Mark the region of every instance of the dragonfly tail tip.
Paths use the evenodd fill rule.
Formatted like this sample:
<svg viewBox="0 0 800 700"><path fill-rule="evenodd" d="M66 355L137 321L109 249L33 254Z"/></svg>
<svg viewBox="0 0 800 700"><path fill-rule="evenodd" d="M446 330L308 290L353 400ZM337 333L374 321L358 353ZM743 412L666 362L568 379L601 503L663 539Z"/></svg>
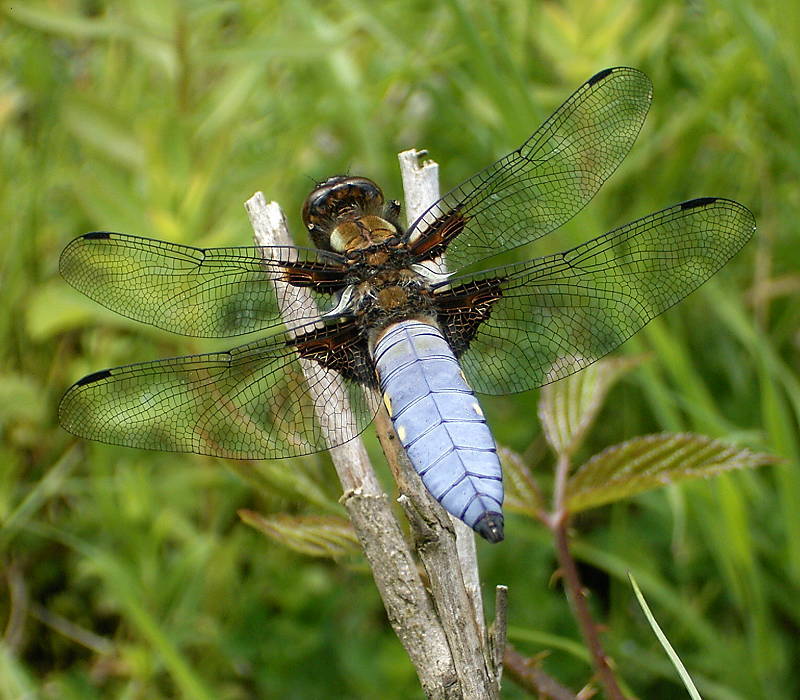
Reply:
<svg viewBox="0 0 800 700"><path fill-rule="evenodd" d="M504 538L504 519L502 513L490 512L486 512L474 526L474 530L489 542L494 543L500 543Z"/></svg>

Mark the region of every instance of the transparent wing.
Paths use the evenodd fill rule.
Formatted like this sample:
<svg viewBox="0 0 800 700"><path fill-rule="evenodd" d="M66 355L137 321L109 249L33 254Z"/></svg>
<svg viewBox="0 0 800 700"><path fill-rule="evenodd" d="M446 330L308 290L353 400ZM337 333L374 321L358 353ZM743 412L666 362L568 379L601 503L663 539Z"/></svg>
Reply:
<svg viewBox="0 0 800 700"><path fill-rule="evenodd" d="M616 229L566 252L451 280L450 288L439 293L440 321L475 391L494 394L524 391L564 377L584 367L613 350L654 318L704 283L744 246L756 229L752 213L738 202L716 198L701 198L675 205Z"/></svg>
<svg viewBox="0 0 800 700"><path fill-rule="evenodd" d="M308 454L346 442L361 433L371 421L377 408L372 393L363 390L373 375L365 346L349 322L325 329L312 324L298 336L282 334L223 352L179 357L104 370L81 379L67 391L59 407L59 421L66 430L83 438L119 445L165 451L188 452L240 459L275 458ZM339 389L349 398L351 411L343 411Z"/></svg>
<svg viewBox="0 0 800 700"><path fill-rule="evenodd" d="M281 324L278 293L285 295L286 285L281 285L281 292L276 291L275 281L310 287L323 305L331 293L343 286L344 268L335 255L316 250L277 246L271 247L240 247L203 249L118 233L94 232L77 238L67 245L60 258L60 273L71 285L95 301L124 316L179 334L198 337L229 337L269 328ZM283 308L290 312L292 304L287 300Z"/></svg>
<svg viewBox="0 0 800 700"><path fill-rule="evenodd" d="M411 225L408 235L419 261L446 253L448 267L452 271L498 253L535 240L556 229L581 209L619 165L632 146L646 116L652 97L652 84L645 74L632 68L619 67L604 70L588 80L520 147L449 192Z"/></svg>

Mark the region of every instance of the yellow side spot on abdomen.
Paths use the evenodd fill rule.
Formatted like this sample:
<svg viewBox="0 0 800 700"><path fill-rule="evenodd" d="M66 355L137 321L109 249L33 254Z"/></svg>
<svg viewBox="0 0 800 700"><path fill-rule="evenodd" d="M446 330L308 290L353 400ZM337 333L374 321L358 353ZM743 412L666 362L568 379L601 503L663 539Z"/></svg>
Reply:
<svg viewBox="0 0 800 700"><path fill-rule="evenodd" d="M397 426L397 433L401 443L405 443L406 434L406 430L404 426Z"/></svg>
<svg viewBox="0 0 800 700"><path fill-rule="evenodd" d="M392 410L391 400L388 394L384 392L383 397L383 401L387 411L389 413L390 417L393 415Z"/></svg>
<svg viewBox="0 0 800 700"><path fill-rule="evenodd" d="M472 404L473 408L478 415L483 418L484 416L483 412L480 406L477 401Z"/></svg>

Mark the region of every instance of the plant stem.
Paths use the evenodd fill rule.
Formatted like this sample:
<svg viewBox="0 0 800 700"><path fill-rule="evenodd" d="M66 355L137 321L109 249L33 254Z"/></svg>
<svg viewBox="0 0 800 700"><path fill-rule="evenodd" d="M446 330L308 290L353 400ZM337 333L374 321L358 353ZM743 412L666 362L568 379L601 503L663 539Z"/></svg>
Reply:
<svg viewBox="0 0 800 700"><path fill-rule="evenodd" d="M550 527L554 537L555 549L569 603L577 620L583 637L591 656L599 679L604 687L609 698L613 700L626 700L617 682L602 645L596 623L593 619L586 600L586 593L580 579L575 561L570 551L568 531L569 516L564 507L567 479L570 468L570 459L568 454L560 454L557 461L554 489L554 505L550 520Z"/></svg>
<svg viewBox="0 0 800 700"><path fill-rule="evenodd" d="M531 693L546 700L576 700L577 696L569 689L563 686L557 681L539 668L529 659L520 654L512 645L507 644L504 655L504 667L511 678L521 687Z"/></svg>

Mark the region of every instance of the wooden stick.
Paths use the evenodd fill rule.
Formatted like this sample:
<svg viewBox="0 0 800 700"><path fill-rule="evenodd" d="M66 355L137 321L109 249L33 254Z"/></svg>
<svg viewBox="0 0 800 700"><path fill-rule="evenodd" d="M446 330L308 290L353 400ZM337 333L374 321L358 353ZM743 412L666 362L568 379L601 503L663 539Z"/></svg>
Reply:
<svg viewBox="0 0 800 700"><path fill-rule="evenodd" d="M459 520L450 517L430 495L408 461L383 406L376 417L376 431L402 495L400 501L409 516L418 553L428 575L433 603L424 591L414 569L413 558L370 465L360 439L332 449L331 454L345 492L343 498L372 570L391 622L415 666L425 693L430 697L490 699L499 697L499 666L488 639L485 626L473 532ZM418 151L407 151L400 155L409 220L413 219L438 198L438 165L428 162L421 164ZM246 203L258 245L291 245L291 241L282 212L276 203L267 204L259 192ZM308 290L293 287L282 290L278 298L303 299L303 317L316 308ZM315 386L314 378L322 369L315 362L300 360L311 387ZM333 396L326 393L325 401L336 400L341 411L349 410L343 384ZM290 326L293 319L286 315L285 320ZM324 429L325 416L318 417Z"/></svg>
<svg viewBox="0 0 800 700"><path fill-rule="evenodd" d="M409 225L425 212L431 204L439 199L438 163L424 158L427 152L411 149L398 154L406 207L406 218ZM486 633L474 532L462 521L450 515L456 535L456 543L465 586L475 608L475 616L482 634ZM446 270L444 260L439 260L438 270L442 272Z"/></svg>
<svg viewBox="0 0 800 700"><path fill-rule="evenodd" d="M474 534L464 523L446 513L425 488L396 439L386 441L382 436L394 434L388 415L381 409L377 418L378 434L399 487L408 500L403 504L413 506L411 521L417 541L417 550L428 575L435 604L449 641L455 664L465 692L483 698L499 698L499 679L486 633ZM438 166L435 162L423 159L426 154L413 149L399 154L408 223L412 223L439 198ZM413 526L422 522L426 525L421 533ZM439 260L438 271L445 272L444 260Z"/></svg>
<svg viewBox="0 0 800 700"><path fill-rule="evenodd" d="M333 463L344 491L342 498L371 569L390 622L415 667L423 689L427 696L433 698L459 697L451 693L456 674L447 639L431 600L418 575L412 552L404 538L360 439L330 449ZM291 239L283 212L276 202L267 203L262 193L257 191L245 204L254 230L256 244L263 246L291 245ZM286 301L285 322L290 326L293 320L287 310L295 299L303 299L304 311L298 312L304 316L317 308L308 290L296 287L286 287L277 297ZM337 401L340 411L349 411L349 403L341 382L334 392L325 395L325 401ZM300 360L312 393L316 385L314 379L322 369L315 362Z"/></svg>

